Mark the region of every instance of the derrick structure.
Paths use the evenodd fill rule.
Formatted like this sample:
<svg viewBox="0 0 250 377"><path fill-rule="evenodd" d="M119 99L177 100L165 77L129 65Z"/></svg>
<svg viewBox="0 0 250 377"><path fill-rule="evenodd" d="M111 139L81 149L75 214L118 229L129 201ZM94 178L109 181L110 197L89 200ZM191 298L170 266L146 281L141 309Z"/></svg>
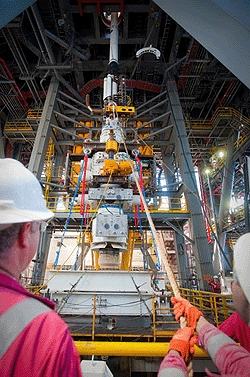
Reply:
<svg viewBox="0 0 250 377"><path fill-rule="evenodd" d="M172 171L173 164L166 160L166 167L164 173L166 182L176 185L174 201L169 196L165 197L169 211L175 214L174 218L161 211L160 204L165 193L161 191L160 175L164 169L159 163L153 145L149 146L144 140L151 133L152 123L141 120L148 109L143 109L137 113L127 90L127 79L119 74L118 53L118 29L121 18L116 11L103 15L103 20L110 29L110 52L108 68L109 72L103 81L102 108L92 108L87 94L86 105L90 112L89 121L80 123L76 127L76 137L82 141L75 144L67 154L67 163L64 174L65 186L70 186L67 195L59 194L61 201L67 202L73 214L67 218L65 229L74 226L72 218L86 231L91 233L90 248L94 254L94 269L112 268L128 270L131 265L132 250L128 250L128 242L134 229L149 230L147 218L134 180L139 179L141 189L151 209L156 229L162 231L172 229L176 239L176 248L186 249L183 225L189 220L192 242L192 251L197 263L196 268L200 277L200 288L206 288L205 276L213 273L207 236L204 224L201 205L194 174L184 121L174 80L168 77L166 81L166 89L163 93L166 110L161 117L164 121L167 132L171 129L170 137L176 145L175 149L176 157L175 161L176 171ZM38 150L41 157L45 152L45 148L40 142L49 138L48 125L55 113L53 109L58 89L58 80L53 78L50 85L51 94L47 98L30 160L29 167L38 176L42 167L41 160L36 158ZM190 266L186 253L176 253L179 270L178 279L183 282L186 280ZM157 269L156 265L159 260L153 261L146 249L142 251L146 253L147 267ZM59 199L48 194L48 204L52 210L57 208ZM159 53L151 47L140 50L140 55L152 53L159 59ZM39 284L39 277L35 268L33 284ZM177 181L182 174L186 182L185 188ZM62 243L60 243L54 267L57 267ZM76 200L79 208L75 212ZM179 219L176 225L176 212ZM95 127L98 121L98 132ZM156 256L158 252L155 246Z"/></svg>
<svg viewBox="0 0 250 377"><path fill-rule="evenodd" d="M154 150L154 145L149 146L144 140L151 132L152 124L143 120L143 115L148 112L147 105L139 113L133 105L126 86L127 81L125 77L119 74L118 51L118 28L122 18L118 12L103 13L103 21L110 29L110 48L108 72L103 81L102 107L98 108L92 106L88 94L86 98L86 103L91 119L76 126L76 135L81 141L74 145L68 153L64 176L66 190L55 197L48 192L48 206L56 211L56 222L61 217L56 208L62 206L69 211L64 227L63 234L58 244L53 268L46 272L45 283L50 296L58 305L58 311L73 329L78 326L78 322L74 323L74 317L79 311L83 299L92 309L81 315L86 326L95 326L95 333L103 330L103 320L108 322L107 329L124 332L124 327L142 329L149 327L158 307L161 311L163 327L169 325L171 314L166 271L163 264L169 259L164 231L171 229L175 246L178 269L175 273L178 281L185 284L190 267L186 247L186 240L192 241L192 254L199 263L195 266L200 278L200 287L204 289L206 283L205 276L213 273L206 231L188 143L185 125L174 79L170 75L166 79L165 90L162 95L167 109L163 115L166 130L171 130L170 138L175 144L175 174L167 159L162 179L163 168ZM77 242L80 247L75 254L74 271L62 271L65 262L61 263L65 234L77 227L80 234ZM135 237L139 237L143 263L139 271L133 271L133 259L135 244ZM161 190L161 180L176 185L175 196L173 200ZM140 50L140 57L145 54L153 54L158 60L160 53L151 46ZM91 271L84 270L84 260L89 252L92 256ZM53 105L48 103L47 114L43 113L41 118L48 119ZM56 78L51 81L51 92L57 94ZM186 236L184 226L188 221L190 226L190 234ZM178 180L182 175L186 183L184 189ZM34 280L39 276L33 273L33 284L38 285L42 283ZM153 230L148 217L148 212L153 217ZM96 318L100 318L101 326L96 325ZM128 308L124 308L121 301L127 303ZM158 327L154 327L154 340ZM164 211L163 200L168 209ZM97 122L99 126L97 131L95 126ZM159 237L163 243L157 242ZM31 155L30 168L33 160ZM135 297L134 305L130 306Z"/></svg>
<svg viewBox="0 0 250 377"><path fill-rule="evenodd" d="M169 300L170 292L161 255L170 259L179 285L186 288L195 280L195 288L208 289L206 278L220 271L231 272L230 254L236 237L249 227L249 164L248 159L250 121L242 109L231 108L231 97L237 106L239 97L247 97L239 80L229 73L194 39L187 35L179 25L173 32L173 20L152 2L135 6L122 1L110 4L102 1L93 4L78 0L78 11L66 1L59 2L62 18L57 13L56 1L49 0L50 9L56 22L54 31L46 17L43 1L39 1L27 10L23 21L16 21L3 28L1 35L13 53L18 40L39 57L34 76L20 52L14 56L21 71L18 80L24 80L30 92L20 91L6 63L0 60L3 79L1 98L13 117L6 117L0 149L17 156L40 179L49 208L55 212L55 219L46 229L34 262L31 285L56 301L58 311L68 323L73 334L79 339L82 355L86 351L81 340L86 339L98 342L102 339L133 339L139 336L156 343L169 338L169 329L176 329L177 324L172 322ZM77 12L86 20L94 15L96 35L102 35L93 49L93 39L89 38L84 49L79 47L78 35L74 34L73 17ZM138 7L148 14L148 27L145 41L130 31L136 25L128 20ZM229 211L229 198L234 194L242 194L242 184L246 188L245 205L242 211ZM135 181L139 182L157 233L153 234ZM134 54L135 64L130 72L130 59L124 59L124 47ZM103 68L84 82L86 72L99 66ZM217 154L221 145L228 151L225 159L219 160ZM95 60L89 58L102 42L104 47ZM213 168L211 175L205 174L202 182L202 170L205 164ZM154 237L162 238L165 250L158 250ZM26 31L31 25L35 32L36 44ZM136 252L142 257L140 266L133 263ZM187 44L185 55L181 55L180 41ZM21 34L15 22L25 23ZM67 244L68 238L74 239L75 249ZM129 355L139 355L136 346ZM133 39L135 47L131 48L128 36ZM128 64L128 73L121 67ZM173 42L168 52L169 38ZM164 10L165 2L158 2ZM52 248L54 253L52 262L50 256ZM16 94L9 99L8 92ZM119 50L123 42L123 55ZM88 266L86 261L89 256L91 260ZM162 352L160 343L158 353ZM17 99L14 107L13 98Z"/></svg>

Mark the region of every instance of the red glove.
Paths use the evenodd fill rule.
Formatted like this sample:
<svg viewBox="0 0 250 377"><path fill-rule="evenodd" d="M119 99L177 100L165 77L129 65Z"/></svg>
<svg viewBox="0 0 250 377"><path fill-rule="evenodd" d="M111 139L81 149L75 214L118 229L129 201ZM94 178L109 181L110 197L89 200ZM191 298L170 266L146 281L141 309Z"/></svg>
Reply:
<svg viewBox="0 0 250 377"><path fill-rule="evenodd" d="M192 336L194 332L194 328L190 327L184 327L186 328L179 329L175 334L170 342L170 349L168 350L174 350L180 353L185 362L188 362L189 358L193 355L194 351L194 346L197 342L197 338L196 336Z"/></svg>
<svg viewBox="0 0 250 377"><path fill-rule="evenodd" d="M185 318L187 322L187 326L195 328L198 320L200 316L204 316L202 312L198 310L195 306L191 305L189 301L185 299L181 298L171 297L171 301L174 305L174 312L175 318L178 322L182 316L185 317Z"/></svg>

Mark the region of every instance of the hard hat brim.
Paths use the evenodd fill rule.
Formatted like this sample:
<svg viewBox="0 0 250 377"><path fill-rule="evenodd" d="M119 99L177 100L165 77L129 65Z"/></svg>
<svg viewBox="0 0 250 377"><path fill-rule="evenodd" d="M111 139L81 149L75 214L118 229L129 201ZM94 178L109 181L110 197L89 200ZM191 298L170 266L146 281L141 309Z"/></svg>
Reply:
<svg viewBox="0 0 250 377"><path fill-rule="evenodd" d="M250 280L249 276L250 270L250 233L247 233L241 236L240 236L235 245L234 250L234 268L237 278L238 281L241 287L248 302L249 304L250 302Z"/></svg>
<svg viewBox="0 0 250 377"><path fill-rule="evenodd" d="M21 210L11 207L7 208L5 207L3 211L0 207L0 224L9 224L30 222L37 221L47 221L53 218L54 217L54 213L49 210L40 212L37 211Z"/></svg>

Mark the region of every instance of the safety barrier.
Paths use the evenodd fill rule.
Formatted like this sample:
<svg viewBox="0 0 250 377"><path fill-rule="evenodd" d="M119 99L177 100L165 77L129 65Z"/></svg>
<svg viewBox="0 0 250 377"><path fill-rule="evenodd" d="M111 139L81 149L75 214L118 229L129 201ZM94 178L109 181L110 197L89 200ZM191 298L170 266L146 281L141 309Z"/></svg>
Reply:
<svg viewBox="0 0 250 377"><path fill-rule="evenodd" d="M182 297L188 299L190 302L201 310L207 318L217 326L226 319L234 312L234 308L232 300L232 294L220 294L208 292L206 291L192 290L185 288L180 288L180 292ZM169 287L170 291L172 289Z"/></svg>
<svg viewBox="0 0 250 377"><path fill-rule="evenodd" d="M65 192L58 192L60 193L56 196L49 195L47 199L47 207L52 211L56 213L60 213L64 212L68 213L70 211L70 207L72 203L73 197L68 195L69 194ZM152 209L155 207L149 207L150 212L155 213L188 213L188 210L186 202L183 198L167 198L168 200L167 202L162 204L158 209ZM80 205L76 202L73 206L72 212L76 213L80 212ZM96 213L98 210L88 209L85 213ZM134 205L132 211L135 212Z"/></svg>
<svg viewBox="0 0 250 377"><path fill-rule="evenodd" d="M26 120L22 121L18 120L20 121L12 121L6 122L4 130L5 133L14 132L28 131L32 130L32 127L28 124Z"/></svg>

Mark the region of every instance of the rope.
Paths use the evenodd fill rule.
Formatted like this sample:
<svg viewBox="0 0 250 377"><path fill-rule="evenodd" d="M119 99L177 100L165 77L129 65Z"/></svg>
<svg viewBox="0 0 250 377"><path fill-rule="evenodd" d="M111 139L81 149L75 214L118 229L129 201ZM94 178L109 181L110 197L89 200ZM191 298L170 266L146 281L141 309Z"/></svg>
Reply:
<svg viewBox="0 0 250 377"><path fill-rule="evenodd" d="M84 160L84 167L82 181L82 193L80 207L80 214L83 215L84 215L84 202L85 196L86 180L86 176L88 160L88 157L85 153Z"/></svg>
<svg viewBox="0 0 250 377"><path fill-rule="evenodd" d="M171 286L175 297L179 298L181 297L179 289L174 274L164 251L165 247L163 239L161 233L161 237L159 237L155 227L145 199L142 191L141 186L138 180L135 172L134 167L128 153L127 147L124 140L123 141L124 145L129 161L132 171L134 178L139 194L150 225L151 230L155 240L155 243L165 269ZM188 377L193 377L192 361L191 360L187 366L188 372ZM181 316L180 321L180 327L183 328L187 326L185 318Z"/></svg>
<svg viewBox="0 0 250 377"><path fill-rule="evenodd" d="M134 221L135 227L138 227L139 225L139 210L138 205L135 205L135 214Z"/></svg>
<svg viewBox="0 0 250 377"><path fill-rule="evenodd" d="M159 238L150 213L140 185L135 172L134 169L133 165L130 159L129 160L130 164L133 174L138 191L145 211L150 225L151 230L153 234L156 246L166 271L168 278L173 290L173 292L176 297L180 297L180 294L178 286L176 282L175 277L167 259L164 250L165 250L165 246L162 238L163 237ZM125 145L125 149L127 149L126 147Z"/></svg>
<svg viewBox="0 0 250 377"><path fill-rule="evenodd" d="M139 180L140 186L142 193L144 192L143 175L142 163L141 162L137 154L135 157L135 159L139 167ZM140 197L140 208L142 213L144 210L143 202L142 201Z"/></svg>
<svg viewBox="0 0 250 377"><path fill-rule="evenodd" d="M71 202L69 214L67 218L62 236L60 242L58 251L56 251L56 255L54 263L54 268L56 268L58 264L61 248L63 244L63 240L69 224L73 208L74 204L75 206L75 201L78 191L82 178L84 163L82 163L81 170L79 175L77 184L75 190L74 195Z"/></svg>

